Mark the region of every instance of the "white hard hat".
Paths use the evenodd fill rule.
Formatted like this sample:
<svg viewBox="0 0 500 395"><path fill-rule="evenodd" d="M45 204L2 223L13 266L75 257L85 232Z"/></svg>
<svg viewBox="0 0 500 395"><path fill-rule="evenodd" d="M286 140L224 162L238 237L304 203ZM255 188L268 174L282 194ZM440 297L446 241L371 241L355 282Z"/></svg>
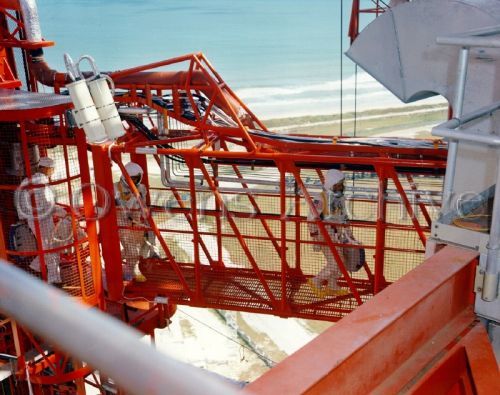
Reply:
<svg viewBox="0 0 500 395"><path fill-rule="evenodd" d="M133 162L130 162L125 165L125 169L131 178L132 177L140 175L142 176L143 174L143 169L137 163Z"/></svg>
<svg viewBox="0 0 500 395"><path fill-rule="evenodd" d="M324 184L325 189L329 190L330 189L335 185L341 182L345 179L345 177L344 173L339 170L335 169L331 169L327 171Z"/></svg>
<svg viewBox="0 0 500 395"><path fill-rule="evenodd" d="M55 163L54 160L48 157L41 157L39 161L38 166L43 167L49 168L53 168L55 167Z"/></svg>

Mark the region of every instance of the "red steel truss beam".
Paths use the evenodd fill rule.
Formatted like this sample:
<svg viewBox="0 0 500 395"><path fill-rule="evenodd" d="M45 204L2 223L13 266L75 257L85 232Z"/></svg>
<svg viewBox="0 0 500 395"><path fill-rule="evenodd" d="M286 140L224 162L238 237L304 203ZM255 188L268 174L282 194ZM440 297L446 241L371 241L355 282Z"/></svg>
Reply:
<svg viewBox="0 0 500 395"><path fill-rule="evenodd" d="M24 29L24 23L20 18L20 7L18 1L2 0L0 3L0 18L10 22L9 24L5 23L4 29L0 29L0 47L17 47L27 49L33 49L53 46L55 42L42 40L43 41L34 42L23 39L19 39L18 36ZM11 12L16 10L16 13Z"/></svg>
<svg viewBox="0 0 500 395"><path fill-rule="evenodd" d="M403 201L405 207L409 215L411 220L415 227L424 248L426 244L426 237L417 217L414 212L413 208L401 183L398 177L398 174L392 169L388 170L389 175L392 179L393 182Z"/></svg>
<svg viewBox="0 0 500 395"><path fill-rule="evenodd" d="M98 209L105 210L109 207L109 212L99 218L99 224L101 239L102 253L102 257L105 263L105 272L108 289L108 297L112 300L120 300L123 293L123 288L122 277L123 279L119 234L118 236L117 216L114 199L110 199L110 196L114 196L113 181L111 170L111 162L105 145L92 145L92 149L93 163L99 163L101 166L95 166L94 170L95 176L95 182L99 189L96 190L96 197ZM103 235L106 235L106 243L102 242ZM111 195L107 194L111 191Z"/></svg>
<svg viewBox="0 0 500 395"><path fill-rule="evenodd" d="M18 10L20 9L19 1L17 0L2 0L0 6L7 9Z"/></svg>
<svg viewBox="0 0 500 395"><path fill-rule="evenodd" d="M419 201L418 205L422 214L424 217L428 226L431 226L432 222L432 220L425 205L420 202ZM417 190L417 186L414 181L412 176L409 174L407 174L406 177L410 185L410 187L412 191L416 191ZM418 194L415 194L415 199L420 199L422 195Z"/></svg>
<svg viewBox="0 0 500 395"><path fill-rule="evenodd" d="M325 155L297 153L268 153L261 152L257 153L228 151L214 151L210 150L202 151L191 149L157 148L156 154L165 155L200 155L207 158L221 159L256 160L271 161L282 160L299 163L304 162L316 165L323 165L326 163L338 163L346 165L354 164L357 165L365 165L373 167L376 165L394 168L405 167L412 167L420 169L443 169L447 166L443 158L435 159L407 159L372 157L336 156L333 152L326 155L328 149L325 149ZM120 153L136 153L136 147L132 145L124 146L113 146L110 151ZM350 153L358 151L359 148L351 146L341 147ZM406 152L399 149L400 154ZM380 151L385 148L379 148Z"/></svg>
<svg viewBox="0 0 500 395"><path fill-rule="evenodd" d="M414 394L447 393L472 394L500 394L500 381L499 372L494 360L486 331L481 325L476 323L472 329L450 349L447 356L429 370L415 385Z"/></svg>
<svg viewBox="0 0 500 395"><path fill-rule="evenodd" d="M319 394L335 392L341 394L394 393L404 390L410 393L428 393L426 383L438 382L439 375L467 363L469 368L468 378L474 383L476 393L500 393L500 378L498 368L491 348L487 342L486 334L476 321L472 308L473 297L472 293L477 252L451 246L447 246L420 266L380 293L314 340L247 387L244 393L261 394ZM454 353L464 349L466 353L449 361ZM455 380L447 389L444 393L454 388ZM464 379L461 373L455 375L458 380Z"/></svg>
<svg viewBox="0 0 500 395"><path fill-rule="evenodd" d="M202 54L198 53L187 55L121 71L114 72L110 74L118 87L135 91L139 89L143 91L147 104L153 107L151 89L160 90L168 87L174 91L181 87L184 91L195 115L196 121L190 123L197 127L207 142L207 129L218 129L220 133L228 133L237 137L242 137L248 146L250 151L256 151L257 147L249 134L248 130L238 116L240 109L245 111L259 127L266 131L264 126L229 88ZM201 117L193 97L193 90L203 92L210 100L211 104L210 109L213 105L212 102L217 103L232 119L237 125L233 128L217 128L207 123L208 117ZM188 71L172 72L163 72L151 73L146 71L159 67L188 62ZM135 93L132 95L134 100L139 99Z"/></svg>
<svg viewBox="0 0 500 395"><path fill-rule="evenodd" d="M348 33L351 43L354 41L359 34L360 16L362 14L374 14L378 16L385 11L390 1L390 0L382 1L384 0L371 0L372 8L368 8L362 9L360 6L360 0L353 0L353 4L351 10L351 15Z"/></svg>

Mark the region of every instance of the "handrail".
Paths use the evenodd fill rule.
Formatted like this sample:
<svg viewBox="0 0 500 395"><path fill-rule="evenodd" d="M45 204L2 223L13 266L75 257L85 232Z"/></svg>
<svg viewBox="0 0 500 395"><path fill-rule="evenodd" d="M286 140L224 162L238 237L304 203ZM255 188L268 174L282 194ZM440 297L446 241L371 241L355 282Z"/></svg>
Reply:
<svg viewBox="0 0 500 395"><path fill-rule="evenodd" d="M452 140L459 140L481 144L492 145L496 146L500 145L500 136L494 135L483 135L475 133L475 134L457 131L456 129L470 122L490 115L494 112L500 109L500 100L491 105L484 107L472 112L467 113L460 117L453 118L437 126L432 129L432 135L440 137L448 138Z"/></svg>

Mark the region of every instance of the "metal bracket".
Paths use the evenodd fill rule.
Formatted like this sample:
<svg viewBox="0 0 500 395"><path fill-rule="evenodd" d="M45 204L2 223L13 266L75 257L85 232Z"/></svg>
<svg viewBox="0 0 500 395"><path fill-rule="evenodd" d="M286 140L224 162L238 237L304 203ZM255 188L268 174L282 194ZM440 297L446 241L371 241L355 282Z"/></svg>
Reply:
<svg viewBox="0 0 500 395"><path fill-rule="evenodd" d="M474 292L481 294L482 293L484 277L484 268L483 268L479 265L476 266L476 271L474 285Z"/></svg>
<svg viewBox="0 0 500 395"><path fill-rule="evenodd" d="M169 304L169 300L168 297L158 296L157 295L154 299L154 301L155 303L168 305Z"/></svg>

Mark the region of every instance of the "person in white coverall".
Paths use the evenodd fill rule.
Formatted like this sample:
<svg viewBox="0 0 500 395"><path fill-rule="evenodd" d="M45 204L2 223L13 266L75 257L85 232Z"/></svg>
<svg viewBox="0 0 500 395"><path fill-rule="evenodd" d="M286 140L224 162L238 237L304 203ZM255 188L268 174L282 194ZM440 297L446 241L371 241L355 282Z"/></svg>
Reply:
<svg viewBox="0 0 500 395"><path fill-rule="evenodd" d="M64 218L67 214L62 207L56 205L54 193L51 187L49 186L50 178L54 172L54 162L51 158L43 157L39 161L37 171L31 178L27 178L22 181L15 194L15 203L19 218L26 221L32 233L36 238L36 223L38 223L40 232L41 242L41 249L46 250L57 247L54 241L55 228L54 217ZM43 256L47 272L47 279L48 283L56 284L61 283L60 267L59 266L60 260L59 253L45 253ZM29 266L34 270L40 273L40 256L36 256Z"/></svg>
<svg viewBox="0 0 500 395"><path fill-rule="evenodd" d="M348 221L347 211L345 206L344 187L344 182L345 176L340 170L332 169L327 172L322 192L317 196L313 196L313 202L323 223L333 243L339 243L341 234L345 229L341 226L336 226L336 224L344 224ZM331 249L327 244L324 245L314 245L315 251L321 251L325 257L326 263L322 270L314 277L308 280L308 283L315 295L322 297L327 295L336 296L347 294L349 292L341 288L337 282L341 273ZM311 238L315 241L320 242L326 242L321 233L316 223L309 222L309 229ZM308 221L314 221L314 214L311 209L308 216ZM337 248L342 259L343 259L341 249Z"/></svg>
<svg viewBox="0 0 500 395"><path fill-rule="evenodd" d="M141 253L141 248L144 242L144 230L120 229L119 232L120 241L122 245L122 257L125 261L123 274L125 280L133 280L143 283L146 279L139 270L139 260ZM140 227L144 226L144 220L139 202L122 176L119 181L114 184L115 202L117 206L117 216L118 226L123 227ZM143 175L143 169L136 163L130 162L124 167L134 183L140 195L141 201L145 204L147 192L145 186L141 183Z"/></svg>

